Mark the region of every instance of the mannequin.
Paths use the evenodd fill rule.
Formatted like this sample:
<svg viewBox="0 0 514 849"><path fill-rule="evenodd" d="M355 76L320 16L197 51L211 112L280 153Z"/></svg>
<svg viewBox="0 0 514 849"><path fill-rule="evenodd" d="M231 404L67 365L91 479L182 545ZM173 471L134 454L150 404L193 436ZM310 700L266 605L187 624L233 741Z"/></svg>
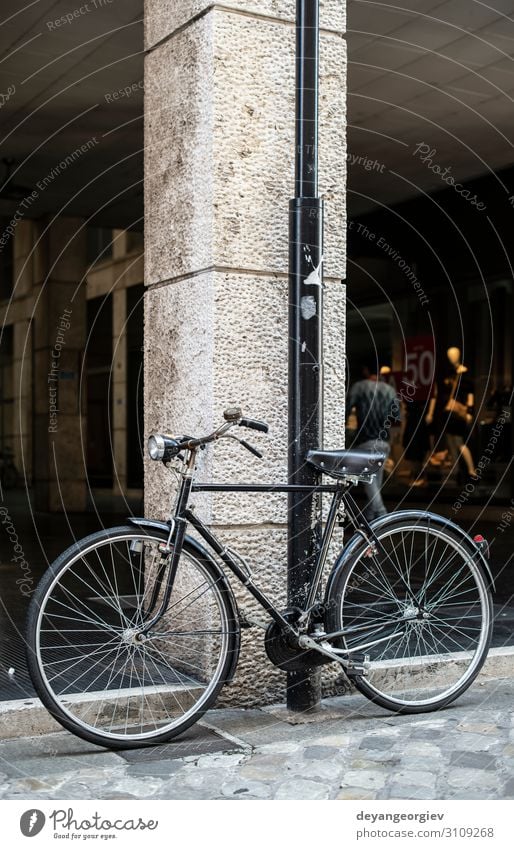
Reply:
<svg viewBox="0 0 514 849"><path fill-rule="evenodd" d="M461 352L459 348L453 346L447 349L447 356L449 364L449 372L441 382L440 386L436 385L434 395L430 399L426 422L430 427L438 411L442 429L446 436L449 452L455 465L461 457L465 464L468 476L473 477L477 474L471 452L465 441L466 436L473 419L474 398L473 385L468 373L468 369L461 361ZM467 410L465 417L456 415L452 410L455 402L461 409L465 406Z"/></svg>

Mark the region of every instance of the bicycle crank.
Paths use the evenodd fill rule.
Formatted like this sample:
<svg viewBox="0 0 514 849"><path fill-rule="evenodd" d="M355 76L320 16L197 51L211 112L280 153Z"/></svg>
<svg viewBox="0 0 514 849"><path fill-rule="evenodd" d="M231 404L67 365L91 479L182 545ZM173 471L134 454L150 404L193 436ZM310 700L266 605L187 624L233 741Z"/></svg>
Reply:
<svg viewBox="0 0 514 849"><path fill-rule="evenodd" d="M307 635L301 635L298 639L299 646L307 650L310 655L315 650L327 658L323 663L336 662L343 666L346 675L350 678L366 676L370 667L369 656L361 654L356 654L352 657L342 656L350 654L350 650L334 649L328 642L322 643L317 642Z"/></svg>
<svg viewBox="0 0 514 849"><path fill-rule="evenodd" d="M267 627L265 638L265 649L268 657L273 664L284 671L299 671L312 667L324 665L338 658L326 657L326 653L320 652L318 644L314 640L310 640L312 650L307 651L299 644L302 638L286 632L284 628L273 620ZM302 611L295 608L289 608L280 612L290 624L296 624L302 615Z"/></svg>

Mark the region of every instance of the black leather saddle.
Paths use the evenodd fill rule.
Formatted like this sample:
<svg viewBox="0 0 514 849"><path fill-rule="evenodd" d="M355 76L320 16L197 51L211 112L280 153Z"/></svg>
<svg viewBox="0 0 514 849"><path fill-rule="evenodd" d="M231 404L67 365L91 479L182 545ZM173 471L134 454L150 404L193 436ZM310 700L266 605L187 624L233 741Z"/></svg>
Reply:
<svg viewBox="0 0 514 849"><path fill-rule="evenodd" d="M385 453L354 450L312 450L307 453L306 460L327 475L336 478L346 479L344 478L360 479L367 482L378 472L385 462L386 457Z"/></svg>

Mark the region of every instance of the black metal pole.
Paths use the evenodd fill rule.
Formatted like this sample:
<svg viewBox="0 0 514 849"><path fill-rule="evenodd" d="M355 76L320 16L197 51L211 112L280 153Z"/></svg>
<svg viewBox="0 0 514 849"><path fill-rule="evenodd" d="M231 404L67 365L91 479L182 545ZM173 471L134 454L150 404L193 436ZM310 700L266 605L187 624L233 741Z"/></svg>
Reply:
<svg viewBox="0 0 514 849"><path fill-rule="evenodd" d="M295 197L290 204L289 301L289 440L288 473L289 483L297 485L318 485L320 480L316 470L305 462L306 451L322 445L322 309L323 305L322 270L323 206L318 194L318 106L319 74L319 0L297 0L296 45L296 122ZM319 526L320 495L295 492L288 496L288 606L304 607L319 544ZM289 710L302 711L315 709L321 699L319 669L306 669L288 673L287 703Z"/></svg>

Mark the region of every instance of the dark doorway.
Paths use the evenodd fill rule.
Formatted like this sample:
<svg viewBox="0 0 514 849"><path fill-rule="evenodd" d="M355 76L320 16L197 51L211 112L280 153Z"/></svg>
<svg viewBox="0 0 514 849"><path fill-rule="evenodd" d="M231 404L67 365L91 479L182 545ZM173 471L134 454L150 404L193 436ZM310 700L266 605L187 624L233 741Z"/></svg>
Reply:
<svg viewBox="0 0 514 849"><path fill-rule="evenodd" d="M85 360L87 403L87 470L89 485L94 488L113 488L113 463L111 439L111 377L113 352L112 347L112 296L108 296L90 299L87 304L87 325L88 333Z"/></svg>
<svg viewBox="0 0 514 849"><path fill-rule="evenodd" d="M127 288L127 484L129 488L139 489L143 487L143 447L144 437L143 394L143 343L144 321L144 284Z"/></svg>
<svg viewBox="0 0 514 849"><path fill-rule="evenodd" d="M0 334L0 451L4 451L7 446L12 447L14 418L13 377L13 326L4 326Z"/></svg>

